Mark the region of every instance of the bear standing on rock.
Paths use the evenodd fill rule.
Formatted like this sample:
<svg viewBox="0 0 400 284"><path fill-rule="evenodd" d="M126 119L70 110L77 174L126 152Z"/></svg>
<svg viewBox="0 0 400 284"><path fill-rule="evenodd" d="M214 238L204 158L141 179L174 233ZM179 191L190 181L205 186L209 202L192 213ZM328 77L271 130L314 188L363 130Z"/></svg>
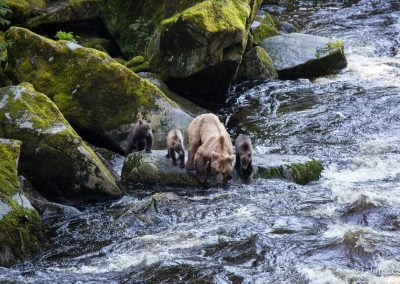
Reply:
<svg viewBox="0 0 400 284"><path fill-rule="evenodd" d="M185 158L184 145L183 141L184 141L182 133L179 129L174 129L170 131L169 132L167 136L167 145L168 151L167 158L172 158L172 165L175 166L177 165L177 160L175 154L177 153L179 156L180 163L180 167L183 168L185 167Z"/></svg>
<svg viewBox="0 0 400 284"><path fill-rule="evenodd" d="M189 126L188 131L189 144L188 151L188 159L186 167L189 169L195 168L198 179L203 183L207 180L207 169L210 164L211 170L217 174L217 182L220 184L226 184L229 176L232 171L232 164L234 157L232 143L230 137L225 128L219 120L217 116L213 114L203 114L194 119Z"/></svg>
<svg viewBox="0 0 400 284"><path fill-rule="evenodd" d="M235 166L238 173L242 178L249 178L252 172L252 160L253 150L250 138L246 135L241 134L235 139L236 164Z"/></svg>
<svg viewBox="0 0 400 284"><path fill-rule="evenodd" d="M149 121L139 120L138 121L133 127L130 133L129 134L127 143L126 154L127 155L132 152L139 151L141 151L145 149L146 153L151 153L151 150L153 142L153 136L151 124Z"/></svg>

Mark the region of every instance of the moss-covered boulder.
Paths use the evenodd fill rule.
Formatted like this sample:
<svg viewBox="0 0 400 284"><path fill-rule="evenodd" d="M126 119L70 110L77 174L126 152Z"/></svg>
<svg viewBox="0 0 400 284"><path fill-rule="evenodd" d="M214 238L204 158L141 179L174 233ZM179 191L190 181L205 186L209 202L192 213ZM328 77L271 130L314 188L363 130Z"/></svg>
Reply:
<svg viewBox="0 0 400 284"><path fill-rule="evenodd" d="M277 28L274 20L269 13L258 13L254 21L251 26L251 33L253 36L253 44L256 45L260 45L262 40L263 40L269 37L279 35L280 33Z"/></svg>
<svg viewBox="0 0 400 284"><path fill-rule="evenodd" d="M50 40L23 28L13 27L6 33L6 37L14 42L8 50L9 56L8 72L15 82L31 82L37 90L44 93L53 100L68 120L80 134L94 144L100 144L122 152L130 129L133 123L139 119L148 119L152 122L153 130L157 137L155 147L165 147L165 135L171 129L177 127L184 128L189 124L192 118L177 104L168 98L155 86L142 78L104 53L93 49L86 48L71 42Z"/></svg>
<svg viewBox="0 0 400 284"><path fill-rule="evenodd" d="M318 180L324 167L320 162L304 156L271 154L265 155L259 155L255 154L253 158L254 172L254 178L272 179L275 178L287 179L299 184L305 185L312 181Z"/></svg>
<svg viewBox="0 0 400 284"><path fill-rule="evenodd" d="M122 180L125 182L129 182L147 184L162 184L170 186L187 187L201 187L202 185L198 180L195 174L195 171L190 171L185 168L175 167L171 165L171 159L166 158L167 151L158 150L160 151L152 151L152 153L137 152L131 154L126 157L122 171ZM216 180L212 177L207 180L209 186L216 186Z"/></svg>
<svg viewBox="0 0 400 284"><path fill-rule="evenodd" d="M195 171L191 171L177 167L173 167L170 159L166 158L167 150L163 151L154 151L150 153L139 152L133 153L126 157L122 171L122 180L127 183L158 184L180 187L199 187L203 186L196 178ZM273 154L263 155L256 153L253 158L253 178L270 179L284 179L292 181L299 184L305 185L312 181L319 179L323 168L320 162L316 161L304 156L286 155L277 155ZM240 178L234 169L232 175L232 179L230 183L241 183ZM210 176L207 181L207 187L216 186L216 177ZM248 178L244 181L248 182Z"/></svg>
<svg viewBox="0 0 400 284"><path fill-rule="evenodd" d="M73 198L82 198L99 199L105 197L115 197L120 196L121 192L112 176L92 150L82 140L72 128L55 105L48 97L34 90L31 84L23 84L19 86L7 87L0 89L0 137L21 140L23 143L19 169L46 198L54 199Z"/></svg>
<svg viewBox="0 0 400 284"><path fill-rule="evenodd" d="M40 249L40 243L44 235L44 228L38 213L29 202L22 191L18 178L18 163L21 143L20 141L4 139L0 138L0 232L0 266L8 266L30 257Z"/></svg>
<svg viewBox="0 0 400 284"><path fill-rule="evenodd" d="M12 23L16 23L20 24L30 17L36 16L44 13L46 8L47 2L46 0L5 0L5 2L12 12L6 15L11 21Z"/></svg>
<svg viewBox="0 0 400 284"><path fill-rule="evenodd" d="M263 48L257 46L252 49L246 53L243 57L238 74L238 78L248 80L263 80L273 78L277 78L278 76L277 72L271 59L267 53Z"/></svg>
<svg viewBox="0 0 400 284"><path fill-rule="evenodd" d="M216 94L225 94L231 83L235 79L238 67L246 46L250 25L262 1L258 0L227 0L173 1L151 0L137 1L111 0L102 4L102 16L111 33L116 39L125 55L130 57L145 54L150 63L152 71L162 76L177 93L185 95L196 101L208 103L217 100ZM209 94L214 99L208 101Z"/></svg>
<svg viewBox="0 0 400 284"><path fill-rule="evenodd" d="M31 28L47 25L64 23L77 22L94 19L99 16L99 5L100 0L66 0L64 1L54 1L46 2L45 9L42 13L36 16L30 18L25 21L24 26Z"/></svg>
<svg viewBox="0 0 400 284"><path fill-rule="evenodd" d="M313 78L345 68L348 65L345 57L343 44L340 40L317 36L298 33L291 33L270 37L262 41L261 45L267 52L270 56L279 74L279 78L284 79Z"/></svg>

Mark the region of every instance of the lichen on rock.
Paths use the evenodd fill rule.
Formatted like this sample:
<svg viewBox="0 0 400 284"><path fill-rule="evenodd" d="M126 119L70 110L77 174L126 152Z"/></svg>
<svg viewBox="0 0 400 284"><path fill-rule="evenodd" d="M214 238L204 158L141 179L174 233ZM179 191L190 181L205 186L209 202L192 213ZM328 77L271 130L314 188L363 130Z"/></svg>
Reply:
<svg viewBox="0 0 400 284"><path fill-rule="evenodd" d="M33 89L31 84L22 84L18 86L13 86L0 89L0 137L22 140L23 144L21 151L20 168L22 174L32 181L33 185L47 197L51 199L76 198L85 198L98 199L103 197L120 196L121 192L112 176L92 150L82 140L72 128L59 110L49 98Z"/></svg>
<svg viewBox="0 0 400 284"><path fill-rule="evenodd" d="M35 253L39 251L44 234L44 228L38 213L32 206L23 194L18 178L18 163L20 152L21 142L19 141L0 138L0 229L0 266L7 266L30 257Z"/></svg>
<svg viewBox="0 0 400 284"><path fill-rule="evenodd" d="M147 119L151 120L154 132L163 135L167 130L191 123L191 117L177 104L169 99L155 86L142 78L104 53L93 49L86 48L70 42L62 41L53 41L22 28L12 27L6 34L7 38L15 42L8 50L9 56L8 72L13 76L14 81L21 82L27 81L33 84L35 89L46 94L59 108L71 124L81 133L90 133L90 138L103 145L111 145L112 149L122 151L124 147L128 133L133 123L138 119ZM155 146L165 145L165 138L156 141Z"/></svg>

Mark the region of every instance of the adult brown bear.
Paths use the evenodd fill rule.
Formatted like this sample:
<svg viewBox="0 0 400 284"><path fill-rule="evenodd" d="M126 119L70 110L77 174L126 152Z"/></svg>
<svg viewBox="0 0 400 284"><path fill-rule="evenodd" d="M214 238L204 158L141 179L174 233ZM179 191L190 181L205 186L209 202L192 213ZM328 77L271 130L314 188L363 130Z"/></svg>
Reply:
<svg viewBox="0 0 400 284"><path fill-rule="evenodd" d="M204 183L207 178L207 169L210 165L212 172L217 174L217 182L220 184L226 184L228 178L232 171L232 163L234 159L232 143L230 137L225 128L219 120L217 116L213 114L203 114L194 119L189 126L188 131L189 144L188 151L188 159L186 167L189 169L196 169L196 174L199 180Z"/></svg>

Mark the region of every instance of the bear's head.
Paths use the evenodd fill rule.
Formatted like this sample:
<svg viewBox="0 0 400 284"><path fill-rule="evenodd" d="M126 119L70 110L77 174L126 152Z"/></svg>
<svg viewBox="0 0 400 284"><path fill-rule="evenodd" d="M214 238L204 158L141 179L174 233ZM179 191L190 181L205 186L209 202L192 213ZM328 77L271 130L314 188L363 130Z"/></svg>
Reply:
<svg viewBox="0 0 400 284"><path fill-rule="evenodd" d="M248 153L244 153L240 154L239 159L240 157L240 162L242 169L247 170L247 169L251 163L252 161L252 153L250 152L246 152Z"/></svg>
<svg viewBox="0 0 400 284"><path fill-rule="evenodd" d="M226 184L230 175L232 171L232 163L234 159L234 155L224 154L213 151L211 154L211 168L212 172L216 174L218 184Z"/></svg>
<svg viewBox="0 0 400 284"><path fill-rule="evenodd" d="M142 120L138 120L138 125L141 133L146 136L152 136L152 129L150 121Z"/></svg>

